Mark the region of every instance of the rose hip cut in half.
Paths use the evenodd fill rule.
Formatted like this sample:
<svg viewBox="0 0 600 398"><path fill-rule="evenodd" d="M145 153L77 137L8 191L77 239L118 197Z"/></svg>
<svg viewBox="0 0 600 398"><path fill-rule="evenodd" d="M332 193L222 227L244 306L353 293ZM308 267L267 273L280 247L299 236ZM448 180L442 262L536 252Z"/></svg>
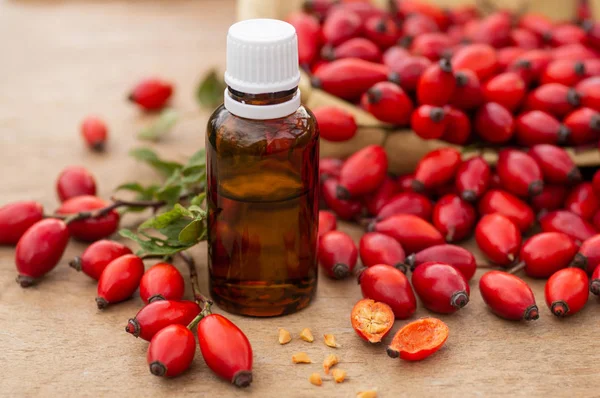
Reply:
<svg viewBox="0 0 600 398"><path fill-rule="evenodd" d="M351 314L351 320L352 326L358 335L363 339L371 343L379 343L388 334L392 327L394 322L394 315L391 309L387 304L368 299L363 299L355 304Z"/></svg>
<svg viewBox="0 0 600 398"><path fill-rule="evenodd" d="M392 342L387 349L388 356L395 358L399 357L408 361L416 361L424 359L428 357L437 351L443 346L447 339L449 334L449 328L445 323L438 319L429 317L420 319L412 322L401 328L396 334Z"/></svg>

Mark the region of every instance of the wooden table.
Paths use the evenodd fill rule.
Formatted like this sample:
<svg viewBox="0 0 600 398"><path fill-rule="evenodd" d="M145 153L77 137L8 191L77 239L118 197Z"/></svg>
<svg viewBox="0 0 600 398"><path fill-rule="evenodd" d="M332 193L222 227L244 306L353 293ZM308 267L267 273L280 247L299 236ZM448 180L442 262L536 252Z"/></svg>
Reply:
<svg viewBox="0 0 600 398"><path fill-rule="evenodd" d="M341 397L352 397L360 390L377 387L382 397L417 396L490 396L494 395L559 396L595 396L600 373L597 366L600 305L593 298L584 311L571 319L555 319L543 304L543 281L532 282L541 310L541 319L531 323L511 323L494 317L483 304L474 279L471 303L455 315L441 317L452 329L446 347L425 362L409 363L387 358L384 346L369 346L356 336L349 323L349 311L361 295L354 280L333 282L322 277L316 300L308 309L284 318L256 319L230 316L245 331L254 347L254 384L243 393L211 374L198 354L191 370L173 381L150 376L145 359L146 343L123 332L124 325L142 305L138 297L99 313L95 305L95 283L66 266L69 259L81 252L85 246L72 242L59 266L36 287L22 290L14 281L13 248L0 248L0 396L166 396ZM0 156L2 167L1 204L20 199L38 199L51 212L57 205L54 189L55 176L67 165L84 164L96 175L102 196L109 197L117 184L132 180L150 181L157 175L127 157L129 149L143 144L135 140L135 132L152 120L124 101L125 94L137 79L154 74L171 79L178 86L173 105L185 115L170 136L154 148L171 159L183 159L203 145L207 113L198 111L192 92L201 75L213 65L223 66L226 29L235 18L232 0L66 2L0 0ZM95 155L84 148L77 131L81 118L90 113L98 113L110 123L111 139L107 154ZM342 358L339 367L348 371L348 380L339 386L328 380L319 388L308 383L310 373L320 370L323 358L334 350L321 343L323 333L334 333L343 347L334 351ZM297 334L303 327L310 327L318 340L311 345L296 338L288 346L277 345L277 327L284 327ZM309 365L292 365L290 356L297 351L306 351L316 363ZM193 252L205 276L206 246L202 243ZM357 239L360 235L358 228L344 225ZM133 225L136 217L127 217L122 224ZM429 315L421 307L415 317ZM404 322L396 322L396 331Z"/></svg>

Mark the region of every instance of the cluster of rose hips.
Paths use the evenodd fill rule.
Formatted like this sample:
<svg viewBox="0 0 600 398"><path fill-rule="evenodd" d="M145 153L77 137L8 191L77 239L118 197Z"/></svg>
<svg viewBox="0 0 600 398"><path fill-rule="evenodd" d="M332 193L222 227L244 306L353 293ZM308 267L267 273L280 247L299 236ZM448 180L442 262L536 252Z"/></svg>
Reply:
<svg viewBox="0 0 600 398"><path fill-rule="evenodd" d="M398 126L409 126L422 139L440 139L456 145L465 145L479 141L494 145L513 143L528 147L538 144L585 146L598 143L600 129L600 24L587 21L581 26L571 23L554 23L542 16L530 14L518 16L506 11L497 11L483 18L473 6L444 10L433 5L413 0L398 0L390 13L365 2L348 2L322 1L310 2L307 13L296 13L288 19L298 32L300 64L312 75L312 84L331 94L358 105L383 122ZM357 127L352 114L335 107L326 106L314 110L320 125L322 138L332 141L344 141L354 137Z"/></svg>
<svg viewBox="0 0 600 398"><path fill-rule="evenodd" d="M491 167L481 155L464 160L455 148L442 148L430 152L420 160L414 174L392 177L387 174L387 154L381 146L373 145L363 148L345 160L323 159L320 166L322 205L330 210L321 210L319 216L319 262L331 278L342 278L351 274L360 256L364 268L358 276L363 296L388 305L397 319L408 319L416 310L415 292L426 308L435 313L451 314L468 304L470 292L468 281L475 275L477 266L474 256L467 250L452 243L474 236L480 250L498 269L514 267L507 272L498 270L487 272L479 281L480 291L485 301L495 314L508 319L537 319L539 315L532 291L525 282L512 274L523 270L531 278L549 278L546 287L546 303L555 316L573 315L584 307L590 292L600 294L600 171L591 182L582 182L581 173L564 149L554 145L539 144L525 151L514 149L501 149L495 167ZM358 221L368 229L357 246L347 234L336 230L337 218ZM411 281L405 275L409 267L412 272Z"/></svg>

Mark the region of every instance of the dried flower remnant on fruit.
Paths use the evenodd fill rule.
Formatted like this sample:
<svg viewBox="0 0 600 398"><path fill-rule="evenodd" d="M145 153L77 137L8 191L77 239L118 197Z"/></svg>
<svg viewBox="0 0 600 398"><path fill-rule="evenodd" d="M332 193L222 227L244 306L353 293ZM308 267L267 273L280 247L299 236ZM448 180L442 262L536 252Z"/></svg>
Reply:
<svg viewBox="0 0 600 398"><path fill-rule="evenodd" d="M321 386L322 384L322 380L321 376L318 373L314 372L316 373L312 373L309 378L310 383L316 386Z"/></svg>
<svg viewBox="0 0 600 398"><path fill-rule="evenodd" d="M366 391L362 391L357 394L356 398L377 398L377 391L375 390L368 390Z"/></svg>
<svg viewBox="0 0 600 398"><path fill-rule="evenodd" d="M346 376L346 371L341 369L334 369L333 371L332 369L332 374L333 378L336 383L341 383L345 380Z"/></svg>
<svg viewBox="0 0 600 398"><path fill-rule="evenodd" d="M310 329L306 328L304 328L300 333L300 338L305 341L308 342L312 343L314 340L314 338Z"/></svg>
<svg viewBox="0 0 600 398"><path fill-rule="evenodd" d="M292 357L292 362L296 364L303 363L312 363L312 361L309 357L307 353L303 352L301 352L294 354Z"/></svg>
<svg viewBox="0 0 600 398"><path fill-rule="evenodd" d="M327 346L334 348L338 348L341 346L337 344L335 337L333 334L325 334L324 337L324 341Z"/></svg>
<svg viewBox="0 0 600 398"><path fill-rule="evenodd" d="M289 343L291 340L291 336L290 332L285 329L281 328L279 328L279 337L278 335L279 344L282 345Z"/></svg>
<svg viewBox="0 0 600 398"><path fill-rule="evenodd" d="M329 354L325 359L323 363L323 367L325 374L329 374L330 368L334 366L339 363L339 359L336 355L332 354Z"/></svg>

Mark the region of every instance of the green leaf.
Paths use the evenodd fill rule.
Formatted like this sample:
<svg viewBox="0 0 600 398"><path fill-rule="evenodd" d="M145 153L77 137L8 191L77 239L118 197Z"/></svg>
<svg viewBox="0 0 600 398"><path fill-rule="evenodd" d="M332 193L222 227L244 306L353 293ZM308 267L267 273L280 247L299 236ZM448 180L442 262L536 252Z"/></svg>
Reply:
<svg viewBox="0 0 600 398"><path fill-rule="evenodd" d="M214 68L206 74L200 83L196 91L196 98L200 106L209 109L213 109L223 103L223 96L226 85L221 76Z"/></svg>
<svg viewBox="0 0 600 398"><path fill-rule="evenodd" d="M161 188L156 194L157 199L164 201L171 205L173 205L178 202L182 194L183 188L180 184L174 184L176 185L171 185Z"/></svg>
<svg viewBox="0 0 600 398"><path fill-rule="evenodd" d="M167 161L160 159L157 154L153 151L147 148L135 148L128 153L134 158L139 161L145 162L167 177L171 176L175 171L183 168L183 165L177 162Z"/></svg>
<svg viewBox="0 0 600 398"><path fill-rule="evenodd" d="M191 200L191 205L196 206L200 206L204 203L206 196L206 192L202 192L196 196Z"/></svg>
<svg viewBox="0 0 600 398"><path fill-rule="evenodd" d="M119 230L119 233L123 237L133 240L139 245L141 249L137 254L141 256L146 255L153 255L170 256L187 249L192 246L183 244L179 245L171 245L163 240L154 238L144 239L132 231L125 229Z"/></svg>
<svg viewBox="0 0 600 398"><path fill-rule="evenodd" d="M181 206L175 206L174 208L164 213L158 215L154 217L147 220L138 227L138 230L151 229L159 229L164 228L178 220L184 217Z"/></svg>
<svg viewBox="0 0 600 398"><path fill-rule="evenodd" d="M194 220L185 227L181 231L178 237L179 241L186 244L194 244L198 242L204 230L204 226L202 220Z"/></svg>
<svg viewBox="0 0 600 398"><path fill-rule="evenodd" d="M126 183L119 185L116 189L115 187L115 191L124 190L140 193L144 193L146 190L142 185L136 182L132 182L130 183Z"/></svg>
<svg viewBox="0 0 600 398"><path fill-rule="evenodd" d="M188 161L184 167L184 170L197 167L205 167L206 165L206 158L205 149L201 149L192 155L188 160Z"/></svg>
<svg viewBox="0 0 600 398"><path fill-rule="evenodd" d="M137 135L138 139L152 141L158 141L163 137L170 132L177 122L179 117L177 112L171 108L168 108L163 110L156 121L151 125L146 127L140 131Z"/></svg>

